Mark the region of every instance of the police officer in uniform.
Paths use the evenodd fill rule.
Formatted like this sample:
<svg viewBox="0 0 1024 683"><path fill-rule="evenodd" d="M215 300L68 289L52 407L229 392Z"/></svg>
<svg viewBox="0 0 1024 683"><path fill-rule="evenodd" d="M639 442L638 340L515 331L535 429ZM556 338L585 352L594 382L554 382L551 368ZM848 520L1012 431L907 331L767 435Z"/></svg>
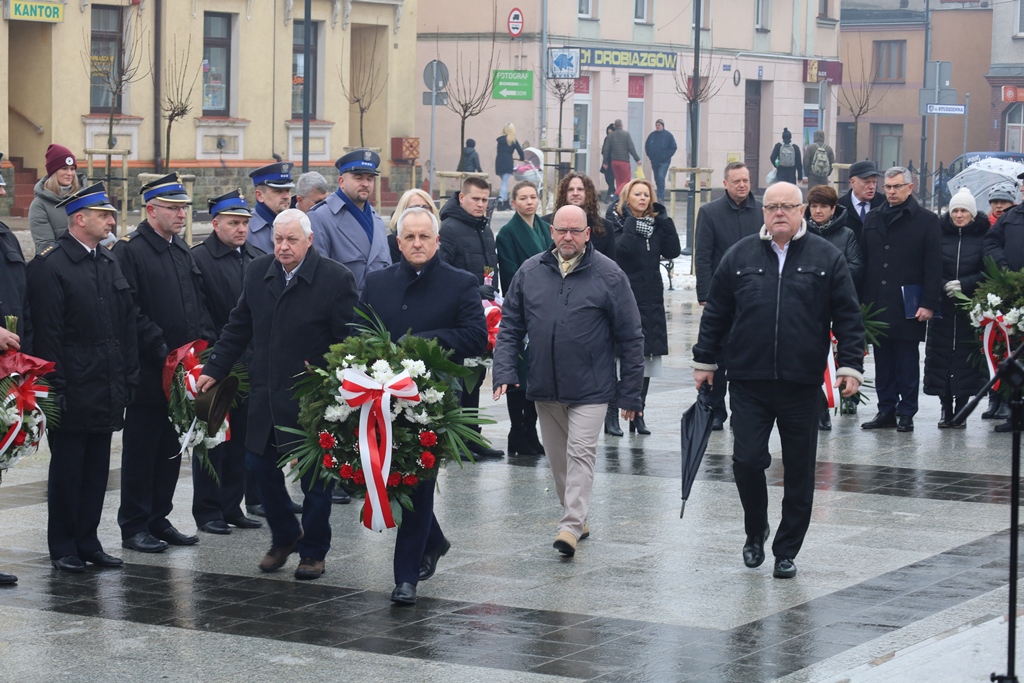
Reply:
<svg viewBox="0 0 1024 683"><path fill-rule="evenodd" d="M209 211L212 217L213 231L205 240L193 247L192 254L201 271L204 295L214 328L218 335L225 324L240 295L245 270L250 262L265 253L246 241L251 214L240 189L209 201ZM231 439L209 451L209 459L218 476L219 484L203 467L192 464L194 492L192 510L198 529L212 534L231 534L231 525L240 528L261 528L262 522L244 516L241 505L246 490L245 445L248 404L241 404L229 412ZM244 364L251 359L251 349L240 360Z"/></svg>
<svg viewBox="0 0 1024 683"><path fill-rule="evenodd" d="M368 273L383 269L392 264L383 221L370 204L369 199L379 172L380 156L368 149L358 149L339 158L336 163L339 173L338 190L327 197L308 212L312 227L315 247L321 255L345 265L355 276L357 288L361 293Z"/></svg>
<svg viewBox="0 0 1024 683"><path fill-rule="evenodd" d="M82 573L87 562L102 567L121 567L124 561L105 552L97 536L108 478L112 432L122 429L124 409L139 379L136 310L128 283L116 258L101 243L116 225L116 209L109 202L103 183L97 183L59 202L68 215L68 229L36 256L27 269L34 335L34 354L56 363L55 371L47 376L61 403L60 424L47 429L50 451L47 538L52 566L60 571Z"/></svg>
<svg viewBox="0 0 1024 683"><path fill-rule="evenodd" d="M249 175L254 181L256 203L249 225L249 242L265 253L273 253L273 233L272 226L276 216L291 205L291 191L295 186L290 174L293 164L289 162L277 162L252 171Z"/></svg>
<svg viewBox="0 0 1024 683"><path fill-rule="evenodd" d="M190 545L198 542L198 536L181 534L168 520L181 464L179 438L168 418L168 400L163 388L162 371L170 351L200 339L213 340L214 336L203 293L200 272L188 246L179 236L191 201L176 174L172 173L142 187L146 217L134 230L116 243L113 249L132 291L139 310L138 335L140 370L139 388L126 410L122 452L121 503L118 513L124 547L142 552L161 552L171 545Z"/></svg>

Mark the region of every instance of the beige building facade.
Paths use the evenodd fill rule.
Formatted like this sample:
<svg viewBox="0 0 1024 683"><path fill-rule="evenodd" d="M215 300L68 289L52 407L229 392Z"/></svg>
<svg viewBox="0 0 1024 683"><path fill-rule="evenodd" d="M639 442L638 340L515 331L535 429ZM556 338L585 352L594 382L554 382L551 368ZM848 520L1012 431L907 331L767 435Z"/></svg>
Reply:
<svg viewBox="0 0 1024 683"><path fill-rule="evenodd" d="M675 137L679 148L672 162L677 167L689 166L687 101L677 92L693 71L694 26L691 4L657 0L501 0L494 16L490 3L467 4L457 0L433 0L418 19L417 72L438 58L447 66L451 82L478 83L489 63L499 79L487 109L466 121L466 137L475 139L483 167L495 185L499 181L494 172L496 141L506 123L514 123L519 141L535 147L558 146L576 148L576 169L600 180L601 148L607 125L620 118L642 154L645 139L660 118ZM784 127L791 129L795 142L811 141L814 131L823 126L829 141L834 141L835 93L842 75L838 65L838 2L834 0L705 0L701 28L702 73L707 76L714 94L700 106L700 166L715 168L711 185L721 187L722 169L730 160L745 160L762 184L771 167L769 156ZM544 40L555 56L579 49L580 74L560 111L558 98L545 88ZM443 106L436 107L436 162L439 170L455 170L460 158L460 117ZM428 96L416 98L416 125L424 158L430 157L429 138L431 115ZM509 29L514 8L522 12L521 34L513 38ZM427 90L422 82L415 83L419 94ZM547 4L546 37L542 17Z"/></svg>
<svg viewBox="0 0 1024 683"><path fill-rule="evenodd" d="M302 106L304 43L303 0L124 0L48 2L0 0L5 16L0 22L0 52L8 66L0 71L0 89L9 105L0 109L0 148L19 168L36 169L41 176L45 151L50 142L65 145L81 156L86 148L106 148L111 110L114 115L115 148L128 150L132 172L150 171L168 158L170 169L197 174L209 193L242 181L249 170L279 158L300 162L302 158ZM309 147L310 164L329 173L334 160L349 146L380 147L385 178L391 174L391 139L415 137L414 96L417 0L312 0L312 118ZM189 107L188 113L171 127L169 155L166 144L168 100ZM123 64L130 72L122 92L105 84ZM363 117L352 101L372 93L377 97ZM204 192L196 189L196 208L206 208ZM10 160L3 163L10 185Z"/></svg>

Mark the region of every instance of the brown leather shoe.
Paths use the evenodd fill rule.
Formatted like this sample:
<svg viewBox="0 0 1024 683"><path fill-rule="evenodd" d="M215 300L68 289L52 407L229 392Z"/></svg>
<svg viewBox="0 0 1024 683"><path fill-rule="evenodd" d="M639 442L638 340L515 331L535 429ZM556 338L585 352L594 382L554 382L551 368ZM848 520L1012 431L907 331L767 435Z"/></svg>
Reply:
<svg viewBox="0 0 1024 683"><path fill-rule="evenodd" d="M260 570L264 572L273 572L279 570L286 562L289 556L296 551L297 545L302 536L300 532L300 536L293 542L287 546L272 546L267 552L259 564Z"/></svg>
<svg viewBox="0 0 1024 683"><path fill-rule="evenodd" d="M563 530L558 533L552 546L559 551L563 555L572 557L576 551L577 539L571 532Z"/></svg>
<svg viewBox="0 0 1024 683"><path fill-rule="evenodd" d="M325 573L325 561L302 557L294 575L297 580L313 580L318 578Z"/></svg>

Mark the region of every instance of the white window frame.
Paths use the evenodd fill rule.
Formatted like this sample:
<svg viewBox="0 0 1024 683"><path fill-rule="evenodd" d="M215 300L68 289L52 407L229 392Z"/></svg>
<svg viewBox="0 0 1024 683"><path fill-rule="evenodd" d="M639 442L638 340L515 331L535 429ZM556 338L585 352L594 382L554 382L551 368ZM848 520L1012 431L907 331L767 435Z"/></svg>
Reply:
<svg viewBox="0 0 1024 683"><path fill-rule="evenodd" d="M595 18L595 8L594 6L597 0L579 0L578 18L587 19ZM583 9L584 3L586 6L586 10Z"/></svg>
<svg viewBox="0 0 1024 683"><path fill-rule="evenodd" d="M649 24L650 8L649 4L650 0L634 0L634 23L639 24ZM637 9L642 7L642 16L638 16Z"/></svg>
<svg viewBox="0 0 1024 683"><path fill-rule="evenodd" d="M755 29L761 31L770 31L770 0L755 0L754 16L755 22Z"/></svg>
<svg viewBox="0 0 1024 683"><path fill-rule="evenodd" d="M700 28L703 30L709 30L710 26L709 19L711 15L709 5L711 4L711 0L702 0L701 7ZM691 18L691 28L696 28L692 21Z"/></svg>
<svg viewBox="0 0 1024 683"><path fill-rule="evenodd" d="M1016 35L1020 36L1024 36L1024 0L1018 0L1017 5L1017 26Z"/></svg>

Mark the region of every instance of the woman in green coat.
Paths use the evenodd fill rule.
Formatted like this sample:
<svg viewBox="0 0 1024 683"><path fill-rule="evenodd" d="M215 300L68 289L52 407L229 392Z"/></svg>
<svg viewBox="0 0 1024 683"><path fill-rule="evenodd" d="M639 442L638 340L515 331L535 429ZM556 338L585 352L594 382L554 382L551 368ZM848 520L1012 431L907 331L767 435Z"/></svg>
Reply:
<svg viewBox="0 0 1024 683"><path fill-rule="evenodd" d="M537 254L554 248L549 225L536 215L539 202L537 186L529 181L521 181L512 188L511 204L516 213L499 231L496 238L500 283L503 294L508 292L513 277L524 261ZM509 390L506 394L511 427L508 438L508 455L542 455L544 452L536 431L537 414L533 402L526 399L526 374L529 350L528 345L520 356L519 369L519 388Z"/></svg>

